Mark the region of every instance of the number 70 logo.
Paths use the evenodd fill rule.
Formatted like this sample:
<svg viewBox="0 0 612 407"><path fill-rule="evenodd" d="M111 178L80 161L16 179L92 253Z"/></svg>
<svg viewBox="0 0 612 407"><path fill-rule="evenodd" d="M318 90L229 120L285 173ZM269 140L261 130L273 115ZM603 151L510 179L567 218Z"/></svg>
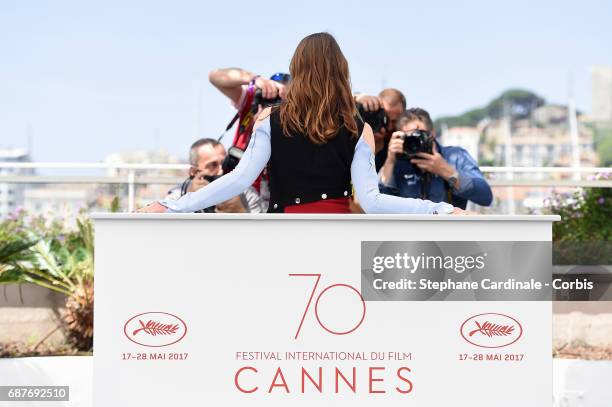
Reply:
<svg viewBox="0 0 612 407"><path fill-rule="evenodd" d="M354 287L350 285L337 283L327 286L317 295L314 306L315 310L315 316L318 323L325 331L335 335L345 335L353 332L358 329L364 320L366 312L366 304L360 292ZM329 295L336 290L341 290L339 289L349 290L357 295L362 305L361 315L358 323L350 329L342 331L333 329L322 322L319 312L319 303L325 294ZM289 274L290 277L310 277L315 278L315 282L294 338L297 339L299 335L317 289L321 275L322 274Z"/></svg>

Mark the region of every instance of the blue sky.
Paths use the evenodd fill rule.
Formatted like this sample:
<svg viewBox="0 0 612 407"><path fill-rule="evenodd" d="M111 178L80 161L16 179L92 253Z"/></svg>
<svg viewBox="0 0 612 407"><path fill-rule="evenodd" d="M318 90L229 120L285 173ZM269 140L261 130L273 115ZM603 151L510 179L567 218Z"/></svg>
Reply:
<svg viewBox="0 0 612 407"><path fill-rule="evenodd" d="M26 1L0 0L0 147L25 147L29 133L34 141L33 158L38 161L99 161L111 152L144 149L165 149L183 158L194 137L218 137L233 113L229 104L207 81L207 72L216 67L239 66L264 75L287 70L293 50L302 37L312 32L328 31L335 35L349 61L354 91L377 93L383 85L396 87L405 92L409 105L425 107L435 116L458 113L483 104L511 86L531 89L550 101L566 103L570 74L579 109L591 112L590 65L612 63L612 2L608 1L367 1L289 1L269 3L234 1L219 2L191 1Z"/></svg>

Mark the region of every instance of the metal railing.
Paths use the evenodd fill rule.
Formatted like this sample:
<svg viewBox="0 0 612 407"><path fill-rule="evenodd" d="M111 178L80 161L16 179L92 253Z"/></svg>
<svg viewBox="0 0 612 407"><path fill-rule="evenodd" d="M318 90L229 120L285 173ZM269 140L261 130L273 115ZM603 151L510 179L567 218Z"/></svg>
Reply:
<svg viewBox="0 0 612 407"><path fill-rule="evenodd" d="M0 175L0 183L47 184L125 184L128 188L128 210L132 211L135 206L135 186L148 184L169 185L176 185L183 181L185 177L167 176L153 176L136 174L145 171L185 171L189 168L189 164L139 164L117 163L71 163L41 162L0 162L0 168L8 168L16 170L32 169L99 170L117 170L123 173L115 175L58 175L54 176L44 175L29 175L9 174L5 173ZM612 167L583 167L576 169L572 167L480 167L482 172L489 175L488 180L492 187L595 187L612 188L612 179L583 179L585 175L601 173L612 173ZM533 174L570 174L573 178L555 179L545 179L541 177L534 178ZM530 174L523 179L514 178L514 174ZM497 179L496 174L506 175L506 177Z"/></svg>

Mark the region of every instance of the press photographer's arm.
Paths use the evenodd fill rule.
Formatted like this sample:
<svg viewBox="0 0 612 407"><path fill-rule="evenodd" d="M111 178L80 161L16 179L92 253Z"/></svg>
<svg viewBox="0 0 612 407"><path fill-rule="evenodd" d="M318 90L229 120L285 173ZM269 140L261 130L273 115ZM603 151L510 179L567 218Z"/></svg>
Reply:
<svg viewBox="0 0 612 407"><path fill-rule="evenodd" d="M274 99L278 97L284 98L285 92L285 85L276 81L261 77L243 69L237 68L223 68L214 70L209 73L209 82L231 100L234 106L240 107L241 103L244 98L244 87L252 81L257 89L261 89L263 99Z"/></svg>

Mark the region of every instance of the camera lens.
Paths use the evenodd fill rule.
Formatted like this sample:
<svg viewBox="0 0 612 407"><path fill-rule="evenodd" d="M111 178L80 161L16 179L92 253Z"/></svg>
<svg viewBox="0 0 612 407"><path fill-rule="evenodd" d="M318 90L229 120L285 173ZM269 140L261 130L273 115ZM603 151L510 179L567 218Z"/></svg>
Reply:
<svg viewBox="0 0 612 407"><path fill-rule="evenodd" d="M404 140L404 152L409 155L413 155L421 151L421 141L419 137L411 136L406 136Z"/></svg>

